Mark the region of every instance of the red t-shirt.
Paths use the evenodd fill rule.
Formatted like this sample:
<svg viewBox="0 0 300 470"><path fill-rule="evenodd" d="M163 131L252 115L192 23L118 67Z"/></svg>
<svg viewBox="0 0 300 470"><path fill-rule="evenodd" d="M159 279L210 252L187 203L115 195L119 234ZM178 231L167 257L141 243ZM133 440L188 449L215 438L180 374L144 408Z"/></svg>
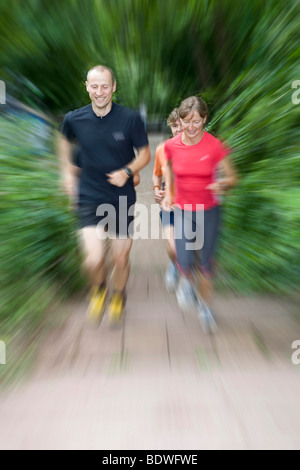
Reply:
<svg viewBox="0 0 300 470"><path fill-rule="evenodd" d="M197 144L190 146L182 143L181 139L182 133L164 143L166 159L172 161L172 167L175 178L175 184L176 194L175 205L184 209L184 205L191 205L185 210L202 210L196 206L200 204L204 205L204 211L219 205L219 199L206 187L216 181L216 172L219 162L230 153L230 149L225 147L222 142L205 131L202 140Z"/></svg>

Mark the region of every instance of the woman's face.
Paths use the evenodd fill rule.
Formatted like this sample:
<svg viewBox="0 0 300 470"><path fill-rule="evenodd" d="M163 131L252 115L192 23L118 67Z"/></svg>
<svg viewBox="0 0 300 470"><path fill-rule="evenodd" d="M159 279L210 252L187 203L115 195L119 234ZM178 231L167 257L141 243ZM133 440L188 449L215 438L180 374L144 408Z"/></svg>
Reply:
<svg viewBox="0 0 300 470"><path fill-rule="evenodd" d="M192 110L187 116L182 119L181 118L182 129L187 137L191 139L192 140L196 140L199 138L201 139L203 135L203 128L206 121L206 117L202 118L197 110Z"/></svg>
<svg viewBox="0 0 300 470"><path fill-rule="evenodd" d="M180 119L176 120L178 121L173 122L170 126L173 137L174 137L180 133L182 132L182 128Z"/></svg>

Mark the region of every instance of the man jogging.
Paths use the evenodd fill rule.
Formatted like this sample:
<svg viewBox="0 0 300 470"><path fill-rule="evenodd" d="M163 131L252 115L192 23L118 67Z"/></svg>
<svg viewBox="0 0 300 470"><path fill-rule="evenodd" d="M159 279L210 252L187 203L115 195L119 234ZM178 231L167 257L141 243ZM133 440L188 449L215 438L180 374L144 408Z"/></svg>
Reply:
<svg viewBox="0 0 300 470"><path fill-rule="evenodd" d="M63 169L63 183L65 191L72 197L75 191L77 177L72 162L73 144L79 144L81 148L81 172L79 178L78 212L80 224L80 238L82 242L85 269L89 276L93 289L88 315L89 320L99 322L105 310L108 291L107 283L105 241L108 236L111 240L111 251L113 270L113 286L108 310L109 320L111 324L119 323L122 318L125 304L125 290L130 271L129 262L133 231L133 213L136 196L133 177L150 162L151 156L145 127L138 113L112 102L112 97L117 88L113 71L106 66L95 66L87 74L86 88L92 104L70 112L65 116L59 148ZM137 157L133 149L137 151Z"/></svg>

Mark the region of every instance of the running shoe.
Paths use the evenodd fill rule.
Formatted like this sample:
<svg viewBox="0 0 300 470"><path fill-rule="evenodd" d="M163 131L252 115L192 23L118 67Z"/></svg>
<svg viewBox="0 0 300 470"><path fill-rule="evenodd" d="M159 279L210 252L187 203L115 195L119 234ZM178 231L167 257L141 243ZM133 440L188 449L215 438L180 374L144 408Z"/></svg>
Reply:
<svg viewBox="0 0 300 470"><path fill-rule="evenodd" d="M175 290L177 285L179 276L179 272L177 267L175 263L171 262L165 274L165 280L166 286L168 290L170 292Z"/></svg>
<svg viewBox="0 0 300 470"><path fill-rule="evenodd" d="M121 322L123 318L125 306L125 296L123 293L119 292L113 292L112 296L110 301L108 310L109 322L111 326L119 325Z"/></svg>
<svg viewBox="0 0 300 470"><path fill-rule="evenodd" d="M185 277L181 277L178 286L176 293L178 304L181 310L186 311L194 307L196 298L194 289L192 283Z"/></svg>
<svg viewBox="0 0 300 470"><path fill-rule="evenodd" d="M93 287L91 294L91 298L87 318L90 323L96 324L100 323L102 318L105 311L106 302L107 294L107 286L102 286L100 287Z"/></svg>
<svg viewBox="0 0 300 470"><path fill-rule="evenodd" d="M217 324L211 309L207 303L202 300L198 299L198 305L197 309L199 318L202 326L203 332L206 334L212 334L216 332L217 330Z"/></svg>

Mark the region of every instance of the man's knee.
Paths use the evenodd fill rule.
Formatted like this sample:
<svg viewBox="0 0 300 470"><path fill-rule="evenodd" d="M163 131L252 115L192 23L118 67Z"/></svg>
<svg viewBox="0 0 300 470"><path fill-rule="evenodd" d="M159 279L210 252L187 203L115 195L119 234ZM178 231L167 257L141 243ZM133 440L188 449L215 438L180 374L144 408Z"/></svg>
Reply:
<svg viewBox="0 0 300 470"><path fill-rule="evenodd" d="M98 239L95 227L88 227L81 230L80 235L82 249L83 255L83 265L84 269L88 272L94 272L100 269L105 263L105 245L104 240Z"/></svg>
<svg viewBox="0 0 300 470"><path fill-rule="evenodd" d="M114 256L113 258L113 262L116 268L120 270L124 270L128 268L129 264L129 253L121 253L119 254Z"/></svg>
<svg viewBox="0 0 300 470"><path fill-rule="evenodd" d="M97 271L103 267L104 267L105 261L104 257L98 255L98 256L93 253L87 253L84 257L83 262L83 266L86 271L89 272L93 273L93 272Z"/></svg>
<svg viewBox="0 0 300 470"><path fill-rule="evenodd" d="M129 266L129 262L130 254L132 246L132 241L131 241L127 243L124 243L124 245L117 245L114 247L112 252L113 256L113 263L117 269L123 270L127 268Z"/></svg>

